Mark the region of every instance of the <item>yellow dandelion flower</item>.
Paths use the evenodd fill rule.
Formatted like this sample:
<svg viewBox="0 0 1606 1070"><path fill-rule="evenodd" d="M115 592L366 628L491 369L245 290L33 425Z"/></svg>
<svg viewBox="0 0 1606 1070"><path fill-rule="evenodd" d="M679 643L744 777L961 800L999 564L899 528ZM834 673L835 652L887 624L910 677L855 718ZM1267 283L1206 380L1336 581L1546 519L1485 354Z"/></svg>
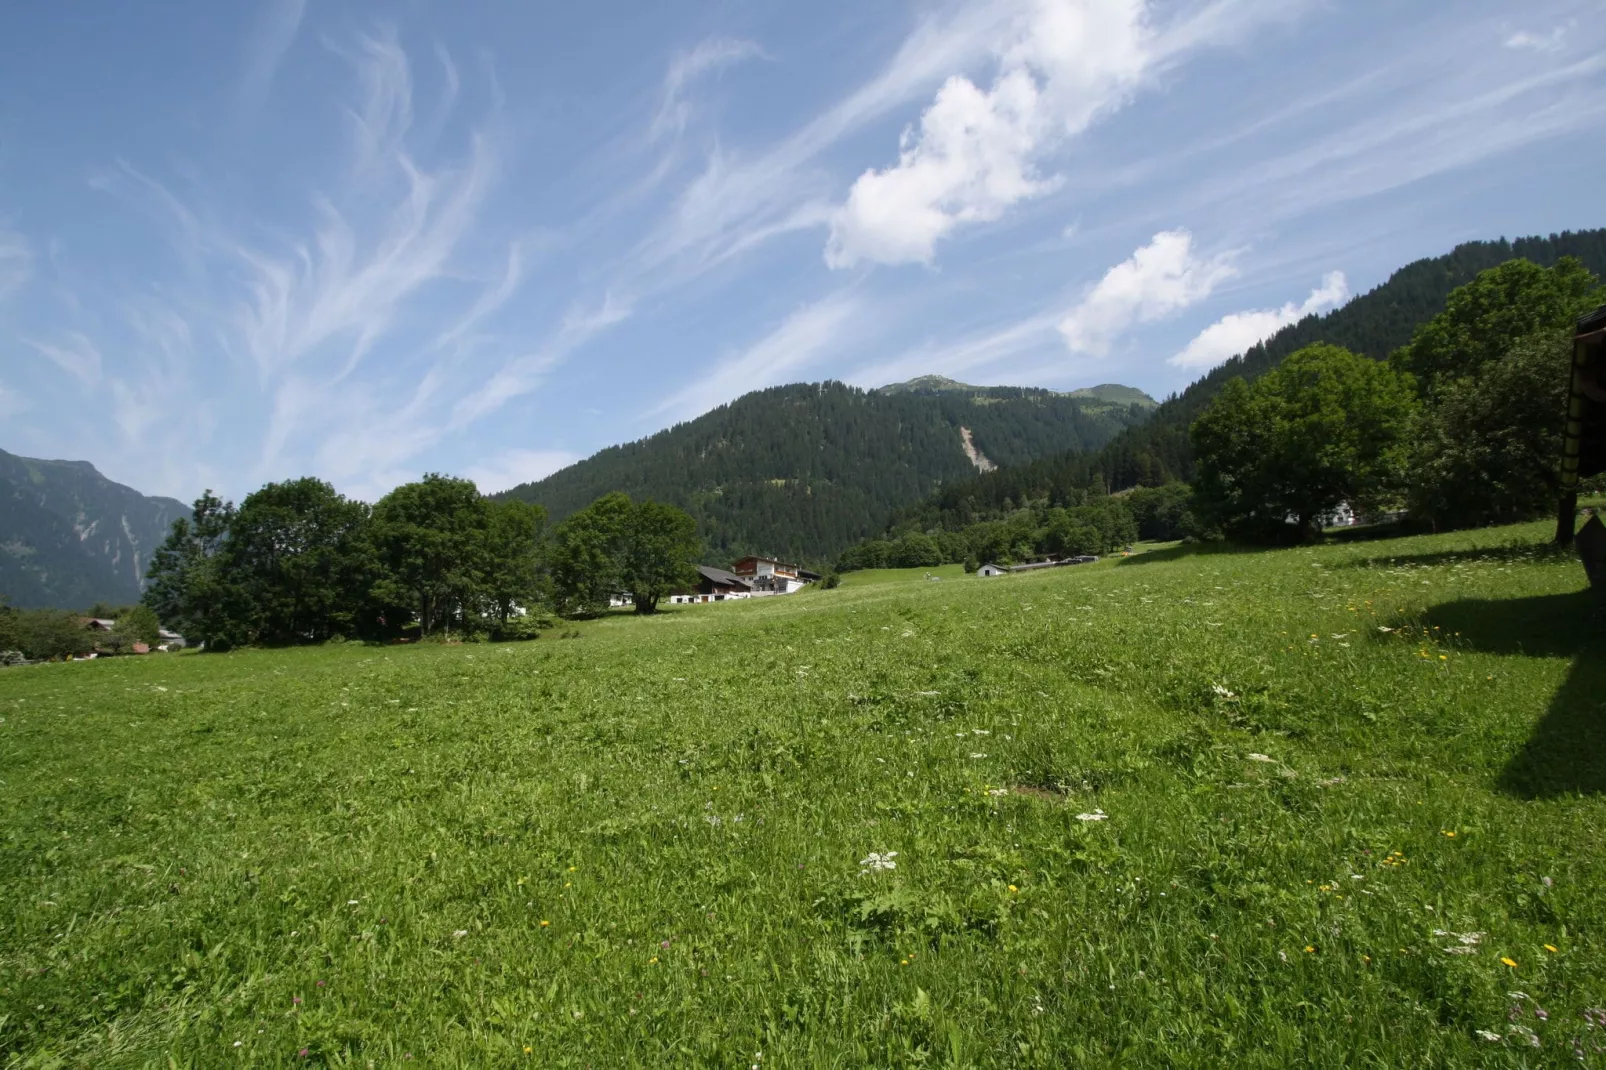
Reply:
<svg viewBox="0 0 1606 1070"><path fill-rule="evenodd" d="M654 956L649 959L649 964L655 964L659 961L658 957Z"/></svg>
<svg viewBox="0 0 1606 1070"><path fill-rule="evenodd" d="M1015 884L1011 884L1007 886L1010 893L1017 893L1019 889Z"/></svg>
<svg viewBox="0 0 1606 1070"><path fill-rule="evenodd" d="M1304 949L1305 953L1315 953L1316 949L1311 945L1306 945Z"/></svg>
<svg viewBox="0 0 1606 1070"><path fill-rule="evenodd" d="M547 920L540 920L540 927L549 927L551 923Z"/></svg>
<svg viewBox="0 0 1606 1070"><path fill-rule="evenodd" d="M533 1051L533 1047L526 1045L523 1049L524 1054L531 1054Z"/></svg>
<svg viewBox="0 0 1606 1070"><path fill-rule="evenodd" d="M1508 957L1501 957L1500 961L1504 964L1511 968L1517 968L1519 963Z"/></svg>
<svg viewBox="0 0 1606 1070"><path fill-rule="evenodd" d="M1557 953L1559 949L1554 945L1548 943L1543 945L1546 950L1552 953Z"/></svg>

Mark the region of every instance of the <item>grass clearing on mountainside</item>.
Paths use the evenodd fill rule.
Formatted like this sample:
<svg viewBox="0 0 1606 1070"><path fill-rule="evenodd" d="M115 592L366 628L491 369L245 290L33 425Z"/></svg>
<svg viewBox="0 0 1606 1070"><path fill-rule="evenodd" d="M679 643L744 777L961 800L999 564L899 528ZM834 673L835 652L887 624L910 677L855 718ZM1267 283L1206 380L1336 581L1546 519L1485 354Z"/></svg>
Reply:
<svg viewBox="0 0 1606 1070"><path fill-rule="evenodd" d="M9 1066L261 1065L800 1066L1533 1066L1606 1060L1606 644L1577 560L1544 547L1548 524L1254 554L1165 549L1118 562L982 580L893 583L594 621L528 644L329 648L95 661L0 672L0 1061Z"/></svg>

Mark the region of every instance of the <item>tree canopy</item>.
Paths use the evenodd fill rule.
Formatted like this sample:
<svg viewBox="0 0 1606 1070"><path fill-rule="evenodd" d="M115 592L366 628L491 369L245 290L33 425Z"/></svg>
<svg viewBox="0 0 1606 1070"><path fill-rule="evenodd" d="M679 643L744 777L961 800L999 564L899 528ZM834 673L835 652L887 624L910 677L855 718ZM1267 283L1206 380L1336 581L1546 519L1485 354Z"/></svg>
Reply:
<svg viewBox="0 0 1606 1070"><path fill-rule="evenodd" d="M1414 404L1411 380L1388 366L1335 346L1319 344L1300 350L1254 383L1233 380L1192 427L1192 440L1199 467L1195 490L1199 506L1231 533L1269 538L1287 534L1306 540L1319 534L1321 517L1347 502L1362 505L1380 502L1403 487L1405 443Z"/></svg>

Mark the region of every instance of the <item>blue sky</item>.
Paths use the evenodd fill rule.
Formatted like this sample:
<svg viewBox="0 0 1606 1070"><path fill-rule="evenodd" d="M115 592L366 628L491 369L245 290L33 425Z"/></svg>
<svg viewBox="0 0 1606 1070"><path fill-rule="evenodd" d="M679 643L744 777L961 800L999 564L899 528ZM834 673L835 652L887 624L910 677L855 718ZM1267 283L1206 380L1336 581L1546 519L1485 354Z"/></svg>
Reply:
<svg viewBox="0 0 1606 1070"><path fill-rule="evenodd" d="M365 499L429 470L465 474L494 491L697 414L760 386L833 377L867 387L932 372L976 382L1069 388L1118 380L1163 396L1303 311L1330 309L1407 262L1473 239L1606 225L1606 1L979 0L969 3L501 3L167 0L158 4L6 4L0 29L0 447L22 454L90 460L115 480L188 500L208 485L236 498L266 481L314 473Z"/></svg>

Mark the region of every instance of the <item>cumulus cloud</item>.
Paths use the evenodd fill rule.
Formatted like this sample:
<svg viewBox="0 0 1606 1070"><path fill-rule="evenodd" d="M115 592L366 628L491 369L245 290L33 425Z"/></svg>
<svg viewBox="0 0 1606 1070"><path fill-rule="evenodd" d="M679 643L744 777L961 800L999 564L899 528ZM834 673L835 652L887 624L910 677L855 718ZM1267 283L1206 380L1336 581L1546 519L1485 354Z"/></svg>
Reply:
<svg viewBox="0 0 1606 1070"><path fill-rule="evenodd" d="M1085 129L1101 113L1119 105L1148 72L1156 56L1145 0L1032 0L999 43L996 75L986 90L961 74L946 80L916 126L904 131L897 165L864 171L832 218L825 259L831 267L848 267L864 260L887 263L930 261L937 241L962 223L996 221L1012 205L1055 188L1057 179L1039 173L1040 158L1067 138Z"/></svg>
<svg viewBox="0 0 1606 1070"><path fill-rule="evenodd" d="M1325 275L1320 286L1312 292L1302 304L1288 303L1279 308L1248 311L1230 314L1201 331L1187 346L1168 361L1172 365L1189 369L1207 369L1241 353L1285 327L1311 315L1324 313L1342 305L1350 296L1343 272L1334 271Z"/></svg>
<svg viewBox="0 0 1606 1070"><path fill-rule="evenodd" d="M1236 274L1229 253L1203 258L1194 253L1192 235L1184 229L1161 232L1124 262L1112 267L1058 325L1067 346L1074 352L1095 356L1106 356L1115 340L1134 325L1160 319L1190 306L1207 297L1218 284Z"/></svg>

